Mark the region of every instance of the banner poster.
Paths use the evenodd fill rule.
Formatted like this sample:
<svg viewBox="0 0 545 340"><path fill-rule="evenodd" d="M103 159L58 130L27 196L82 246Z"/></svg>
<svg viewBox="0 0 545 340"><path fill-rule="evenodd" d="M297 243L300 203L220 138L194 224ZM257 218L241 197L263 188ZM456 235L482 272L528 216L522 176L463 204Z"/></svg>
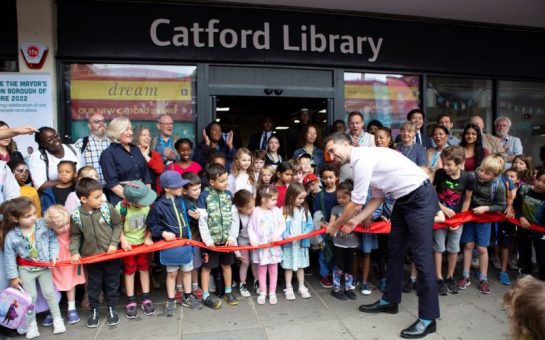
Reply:
<svg viewBox="0 0 545 340"><path fill-rule="evenodd" d="M192 74L183 74L155 69L137 65L111 65L71 64L70 69L70 78L69 91L71 103L70 107L72 119L77 120L87 120L93 113L101 113L107 121L119 116L126 116L133 120L147 120L156 121L161 114L169 114L176 121L193 121L192 98Z"/></svg>
<svg viewBox="0 0 545 340"><path fill-rule="evenodd" d="M53 126L52 98L51 89L51 78L50 74L36 73L0 73L0 120L4 121L11 127L17 127L25 125L31 125L36 128L44 126ZM30 146L36 148L33 135L16 136L17 149L25 156L27 155L27 147Z"/></svg>
<svg viewBox="0 0 545 340"><path fill-rule="evenodd" d="M391 76L385 75L383 80L373 76L373 79L363 79L345 80L345 88L344 92L345 100L345 109L347 113L354 111L358 111L363 113L366 125L371 120L375 119L380 121L383 125L398 128L395 123L400 123L405 121L407 112L419 106L419 76Z"/></svg>
<svg viewBox="0 0 545 340"><path fill-rule="evenodd" d="M88 133L87 122L90 116L96 113L102 114L107 122L118 116L125 116L130 119L134 128L138 126L150 127L152 134L156 131L155 124L160 115L169 114L175 122L174 133L180 136L194 137L194 81L196 74L196 66L175 66L115 64L71 64L67 73L68 78L65 86L67 94L67 105L72 121L72 139L74 140Z"/></svg>

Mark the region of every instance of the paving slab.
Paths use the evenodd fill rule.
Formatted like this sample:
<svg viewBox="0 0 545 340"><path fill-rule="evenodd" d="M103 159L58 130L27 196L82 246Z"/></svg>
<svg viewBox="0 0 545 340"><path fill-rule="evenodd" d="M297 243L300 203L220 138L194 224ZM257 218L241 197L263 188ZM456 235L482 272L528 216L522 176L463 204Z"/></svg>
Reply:
<svg viewBox="0 0 545 340"><path fill-rule="evenodd" d="M303 299L297 295L296 301L286 301L282 292L283 286L278 285L278 305L257 305L255 294L250 298L239 297L239 306L228 306L224 300L221 310L212 310L208 308L198 311L191 310L178 306L175 316L167 318L164 314L164 304L166 299L162 290L153 291L152 297L156 304L156 316L144 316L140 309L137 320L129 320L124 317L124 307L121 303L117 308L121 318L120 324L116 327L109 327L105 324L106 308L101 308L101 323L98 328L90 329L85 326L89 309L79 309L81 321L74 325L67 325L67 333L59 335L52 335L52 329L40 327L41 339L62 340L84 339L95 340L125 339L132 340L153 338L158 339L253 339L283 340L328 339L399 339L399 332L413 323L416 319L418 312L417 293L403 294L399 313L395 315L378 314L372 315L358 312L359 305L372 303L382 296L375 288L370 296L362 296L357 289L357 300L339 301L330 295L330 290L322 287L317 277L305 277L312 296L310 299ZM440 296L441 318L438 322L437 332L425 338L431 340L442 339L465 340L480 339L507 339L508 326L506 314L501 305L502 297L509 287L500 285L495 279L490 279L492 294L484 295L479 292L476 280L465 290L456 295Z"/></svg>
<svg viewBox="0 0 545 340"><path fill-rule="evenodd" d="M260 328L239 329L223 330L212 332L207 332L184 334L181 339L188 340L233 340L248 339L257 340L268 339L266 332L263 328L259 327Z"/></svg>

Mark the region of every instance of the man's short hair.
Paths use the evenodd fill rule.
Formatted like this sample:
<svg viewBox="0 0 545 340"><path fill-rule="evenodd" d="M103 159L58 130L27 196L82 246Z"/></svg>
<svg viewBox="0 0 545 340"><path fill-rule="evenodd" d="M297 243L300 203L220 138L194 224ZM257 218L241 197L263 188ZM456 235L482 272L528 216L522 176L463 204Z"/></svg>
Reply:
<svg viewBox="0 0 545 340"><path fill-rule="evenodd" d="M453 122L452 115L450 112L445 112L440 114L439 114L436 119L436 122L439 123L439 122L442 118L447 117L449 118L450 122Z"/></svg>
<svg viewBox="0 0 545 340"><path fill-rule="evenodd" d="M90 178L81 178L77 183L75 189L75 190L77 197L81 199L83 197L87 198L93 192L99 190L103 191L103 187L97 180Z"/></svg>
<svg viewBox="0 0 545 340"><path fill-rule="evenodd" d="M358 111L353 111L349 113L348 117L348 121L350 121L350 119L354 116L359 116L362 120L363 122L364 118L364 117L362 113Z"/></svg>
<svg viewBox="0 0 545 340"><path fill-rule="evenodd" d="M407 115L407 120L411 120L412 116L417 113L421 114L425 120L425 115L422 109L420 108L416 108L411 110L410 110L408 114Z"/></svg>
<svg viewBox="0 0 545 340"><path fill-rule="evenodd" d="M333 143L337 143L339 142L346 141L349 145L351 142L350 137L349 137L344 133L340 132L336 132L336 133L331 134L325 138L324 143L325 146L328 142L333 141Z"/></svg>
<svg viewBox="0 0 545 340"><path fill-rule="evenodd" d="M441 154L441 158L445 160L446 161L452 161L457 165L458 165L462 164L465 160L465 153L464 148L456 145L452 145L454 146L449 146L442 151Z"/></svg>
<svg viewBox="0 0 545 340"><path fill-rule="evenodd" d="M210 180L215 180L219 177L228 172L227 171L221 164L215 163L211 163L213 164L209 164L206 168L207 178Z"/></svg>

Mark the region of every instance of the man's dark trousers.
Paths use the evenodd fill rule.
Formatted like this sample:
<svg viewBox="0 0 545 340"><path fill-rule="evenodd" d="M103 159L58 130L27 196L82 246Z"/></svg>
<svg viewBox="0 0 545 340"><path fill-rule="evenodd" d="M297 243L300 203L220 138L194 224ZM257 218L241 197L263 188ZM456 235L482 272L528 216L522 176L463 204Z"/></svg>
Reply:
<svg viewBox="0 0 545 340"><path fill-rule="evenodd" d="M401 302L404 267L404 260L407 247L410 243L412 251L412 259L416 266L418 274L417 283L417 292L419 300L419 318L429 320L437 319L440 315L434 262L433 257L433 231L434 217L439 209L436 191L429 181L425 181L421 186L410 193L396 200L391 217L391 231L388 246L388 264L386 276L386 289L382 298L387 302L397 304Z"/></svg>

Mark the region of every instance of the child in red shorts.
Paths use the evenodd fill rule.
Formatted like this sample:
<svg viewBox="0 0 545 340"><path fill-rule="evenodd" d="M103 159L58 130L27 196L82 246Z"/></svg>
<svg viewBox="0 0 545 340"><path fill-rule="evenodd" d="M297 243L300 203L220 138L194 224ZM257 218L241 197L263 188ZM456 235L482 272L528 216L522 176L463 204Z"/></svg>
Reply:
<svg viewBox="0 0 545 340"><path fill-rule="evenodd" d="M140 181L131 181L124 188L123 193L125 198L116 205L116 209L120 214L124 220L122 233L120 239L122 249L127 250L131 250L133 246L143 245L148 246L154 244L150 233L146 225L146 219L150 209L150 205L155 201L157 194ZM126 306L126 317L130 319L136 318L137 314L137 304L134 289L135 284L134 277L137 270L139 271L140 283L143 291L142 306L145 315L152 315L156 312L150 297L149 254L138 254L140 255L127 256L123 258L125 286L128 302Z"/></svg>

